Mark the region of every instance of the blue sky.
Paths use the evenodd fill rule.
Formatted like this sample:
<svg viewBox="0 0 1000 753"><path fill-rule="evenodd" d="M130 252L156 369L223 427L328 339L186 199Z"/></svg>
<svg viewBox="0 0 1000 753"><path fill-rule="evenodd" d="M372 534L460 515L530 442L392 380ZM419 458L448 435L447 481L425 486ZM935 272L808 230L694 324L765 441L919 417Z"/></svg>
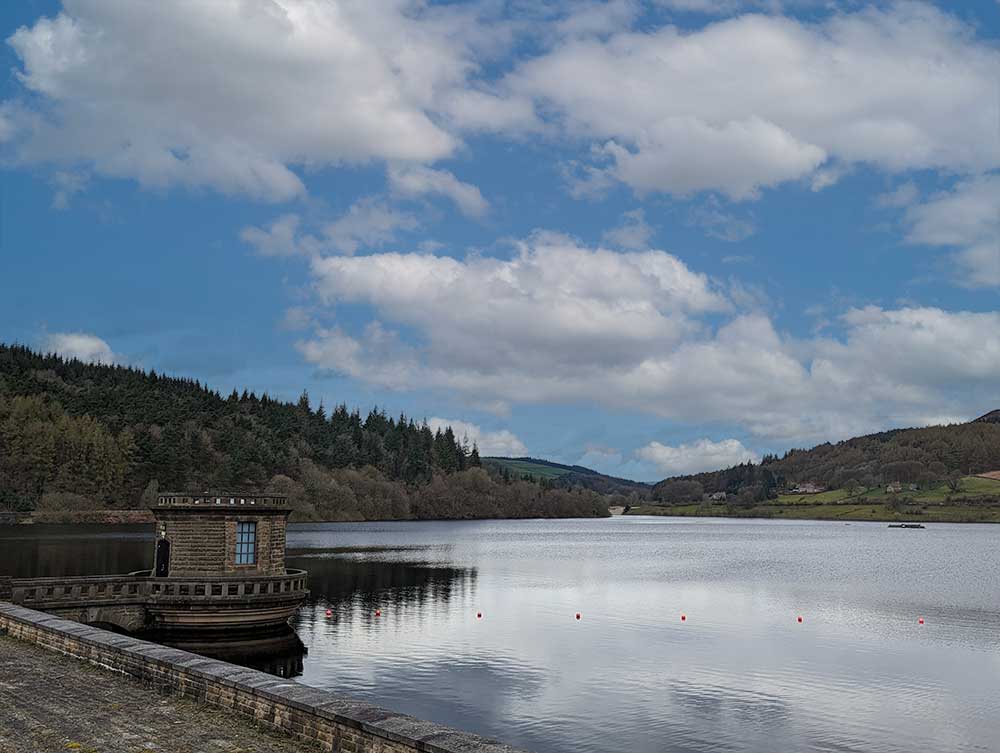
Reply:
<svg viewBox="0 0 1000 753"><path fill-rule="evenodd" d="M452 422L490 453L537 455L648 481L884 428L964 420L1000 406L1000 46L1000 3L987 0L935 4L664 0L654 3L445 3L282 0L142 3L32 0L0 6L0 170L0 339L95 360L127 363L293 399L306 387L313 399Z"/></svg>

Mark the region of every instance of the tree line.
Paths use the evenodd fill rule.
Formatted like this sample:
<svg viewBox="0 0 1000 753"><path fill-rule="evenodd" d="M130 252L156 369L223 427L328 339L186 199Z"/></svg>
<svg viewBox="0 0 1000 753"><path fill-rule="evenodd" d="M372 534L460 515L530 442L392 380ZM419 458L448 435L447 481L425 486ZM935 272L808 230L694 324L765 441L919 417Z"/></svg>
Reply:
<svg viewBox="0 0 1000 753"><path fill-rule="evenodd" d="M127 366L95 364L35 352L23 346L0 344L0 507L19 510L50 509L130 508L150 502L158 490L265 489L289 493L300 517L331 519L438 517L504 517L608 514L602 495L546 488L483 470L476 444L454 434L451 426L434 431L425 422L372 409L365 416L341 403L328 412L322 404L313 407L306 392L294 403L245 390L224 396L196 380L168 376Z"/></svg>

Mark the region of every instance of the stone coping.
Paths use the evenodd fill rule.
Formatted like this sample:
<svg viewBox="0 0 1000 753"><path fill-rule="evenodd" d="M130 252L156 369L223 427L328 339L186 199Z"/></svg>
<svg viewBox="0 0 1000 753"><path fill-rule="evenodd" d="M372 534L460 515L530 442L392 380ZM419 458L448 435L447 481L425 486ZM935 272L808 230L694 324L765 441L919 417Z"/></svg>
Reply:
<svg viewBox="0 0 1000 753"><path fill-rule="evenodd" d="M249 718L305 739L319 740L328 751L420 751L424 753L528 753L499 742L392 711L258 671L67 620L0 601L0 632L37 644L146 681L154 681L159 688L242 713ZM236 696L254 698L259 703L238 703L232 700ZM271 710L262 714L262 706ZM332 737L326 730L333 729Z"/></svg>

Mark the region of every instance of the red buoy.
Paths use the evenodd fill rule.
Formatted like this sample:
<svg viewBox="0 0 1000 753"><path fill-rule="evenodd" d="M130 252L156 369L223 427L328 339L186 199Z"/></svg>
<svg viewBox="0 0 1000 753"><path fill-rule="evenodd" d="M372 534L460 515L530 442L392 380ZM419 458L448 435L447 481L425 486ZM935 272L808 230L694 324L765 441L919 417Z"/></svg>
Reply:
<svg viewBox="0 0 1000 753"><path fill-rule="evenodd" d="M685 614L681 614L680 617L681 622L686 621L686 616Z"/></svg>
<svg viewBox="0 0 1000 753"><path fill-rule="evenodd" d="M477 619L482 619L482 612L477 612L477 616L476 614Z"/></svg>
<svg viewBox="0 0 1000 753"><path fill-rule="evenodd" d="M924 620L922 617L918 619L918 624L922 625L924 624Z"/></svg>
<svg viewBox="0 0 1000 753"><path fill-rule="evenodd" d="M333 613L331 609L327 609L325 613L326 617L331 617Z"/></svg>
<svg viewBox="0 0 1000 753"><path fill-rule="evenodd" d="M376 617L380 617L381 615L381 611L380 609L376 609L375 614Z"/></svg>
<svg viewBox="0 0 1000 753"><path fill-rule="evenodd" d="M582 619L581 618L581 615L578 611L575 615L575 619L578 620Z"/></svg>
<svg viewBox="0 0 1000 753"><path fill-rule="evenodd" d="M797 622L800 623L804 622L803 621L802 615L797 617Z"/></svg>

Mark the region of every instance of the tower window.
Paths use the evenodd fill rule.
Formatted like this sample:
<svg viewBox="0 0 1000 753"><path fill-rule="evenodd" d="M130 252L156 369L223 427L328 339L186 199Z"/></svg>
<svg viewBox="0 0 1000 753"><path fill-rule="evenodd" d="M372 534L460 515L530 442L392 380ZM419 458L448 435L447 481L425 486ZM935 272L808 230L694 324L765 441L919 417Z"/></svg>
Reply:
<svg viewBox="0 0 1000 753"><path fill-rule="evenodd" d="M237 522L236 565L249 565L255 563L256 527L256 522Z"/></svg>

